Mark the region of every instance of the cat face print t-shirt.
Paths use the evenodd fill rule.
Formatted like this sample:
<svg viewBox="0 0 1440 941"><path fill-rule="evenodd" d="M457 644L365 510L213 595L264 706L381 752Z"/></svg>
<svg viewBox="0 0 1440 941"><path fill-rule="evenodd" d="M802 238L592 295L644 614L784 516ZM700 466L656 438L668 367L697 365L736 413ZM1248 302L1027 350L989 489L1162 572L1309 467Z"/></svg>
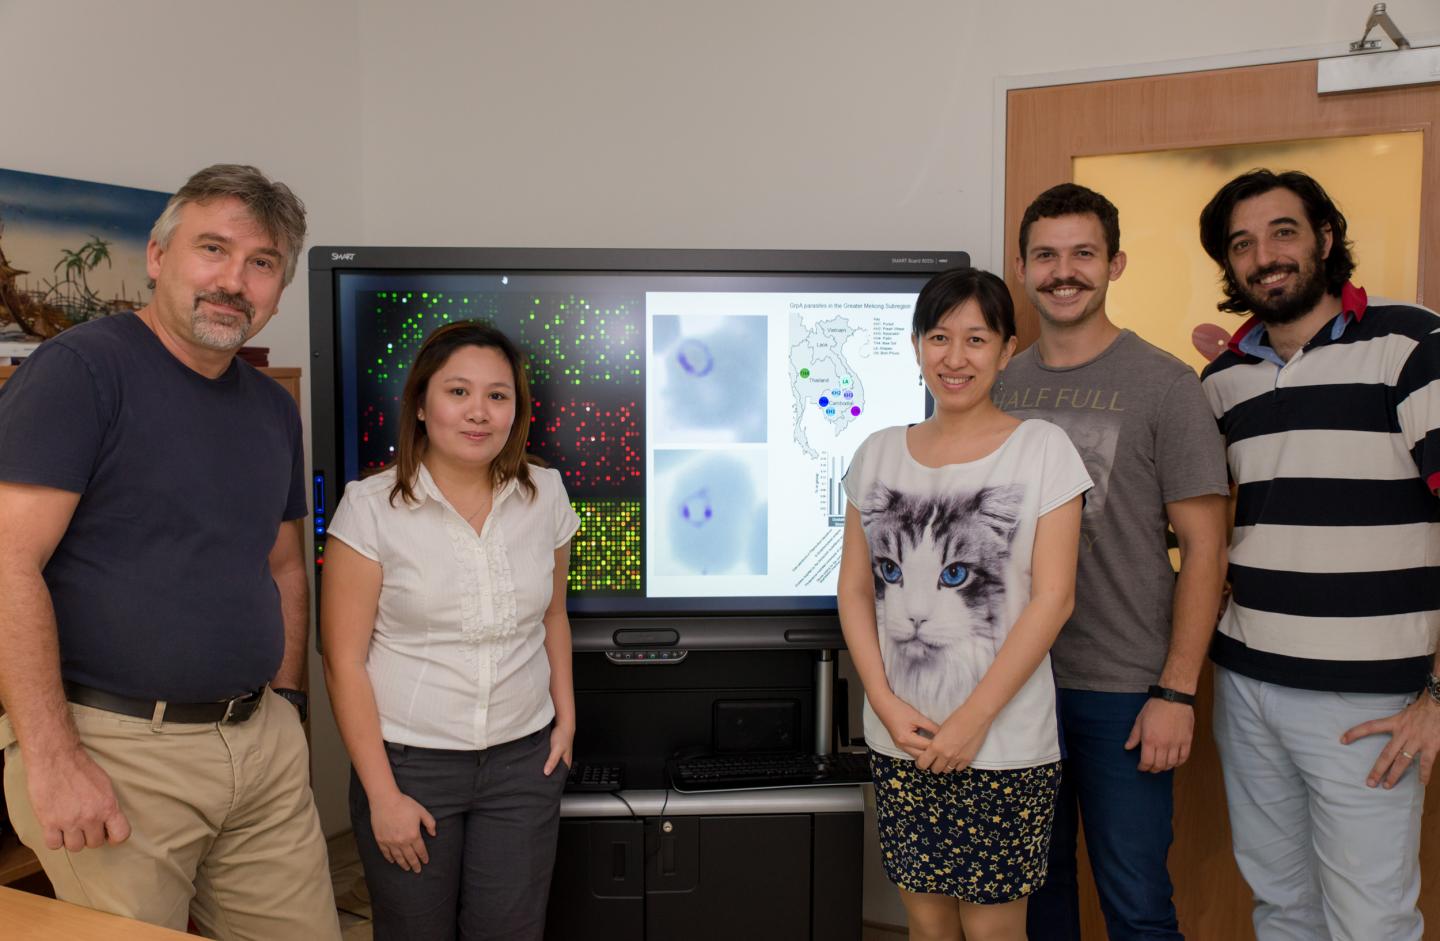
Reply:
<svg viewBox="0 0 1440 941"><path fill-rule="evenodd" d="M1024 421L996 451L975 461L934 468L920 464L909 453L904 425L874 433L859 447L843 480L847 496L858 511L870 551L878 637L887 680L895 694L938 724L963 704L988 669L1030 597L1033 546L1038 518L1092 487L1080 456L1062 429L1041 419ZM995 719L973 765L985 769L1026 768L1059 760L1054 685L1048 656ZM905 760L913 757L896 747L867 699L864 714L865 740L876 752Z"/></svg>

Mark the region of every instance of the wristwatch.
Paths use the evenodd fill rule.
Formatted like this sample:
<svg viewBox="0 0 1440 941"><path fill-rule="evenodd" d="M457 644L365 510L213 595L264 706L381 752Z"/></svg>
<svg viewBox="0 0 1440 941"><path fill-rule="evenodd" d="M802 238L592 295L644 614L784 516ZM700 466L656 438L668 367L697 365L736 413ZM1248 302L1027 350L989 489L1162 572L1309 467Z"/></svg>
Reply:
<svg viewBox="0 0 1440 941"><path fill-rule="evenodd" d="M1423 692L1429 696L1435 703L1440 704L1440 674L1429 673Z"/></svg>
<svg viewBox="0 0 1440 941"><path fill-rule="evenodd" d="M1170 688L1157 685L1151 685L1148 690L1149 698L1156 698L1171 702L1194 707L1196 700L1195 695L1181 692Z"/></svg>
<svg viewBox="0 0 1440 941"><path fill-rule="evenodd" d="M308 719L308 693L299 690L284 688L272 688L273 692L285 699L297 709L302 723Z"/></svg>

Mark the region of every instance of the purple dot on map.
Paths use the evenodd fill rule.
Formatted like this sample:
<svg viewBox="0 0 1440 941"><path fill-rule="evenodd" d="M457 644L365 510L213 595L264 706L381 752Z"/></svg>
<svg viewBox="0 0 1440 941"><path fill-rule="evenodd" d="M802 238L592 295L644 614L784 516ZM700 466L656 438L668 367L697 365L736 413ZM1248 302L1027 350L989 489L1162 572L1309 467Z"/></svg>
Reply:
<svg viewBox="0 0 1440 941"><path fill-rule="evenodd" d="M828 397L822 396L818 399L818 404L822 407L829 406L829 401Z"/></svg>
<svg viewBox="0 0 1440 941"><path fill-rule="evenodd" d="M859 416L861 413L861 408L858 406L853 406L850 410L852 416Z"/></svg>

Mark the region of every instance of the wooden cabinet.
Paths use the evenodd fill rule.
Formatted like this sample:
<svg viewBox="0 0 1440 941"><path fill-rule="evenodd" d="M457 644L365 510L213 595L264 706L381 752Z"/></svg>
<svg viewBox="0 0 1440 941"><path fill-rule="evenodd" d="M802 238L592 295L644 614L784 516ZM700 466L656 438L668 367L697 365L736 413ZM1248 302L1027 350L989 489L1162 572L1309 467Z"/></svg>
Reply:
<svg viewBox="0 0 1440 941"><path fill-rule="evenodd" d="M41 867L36 857L30 850L20 843L14 833L7 830L0 838L0 886L7 885L39 872Z"/></svg>

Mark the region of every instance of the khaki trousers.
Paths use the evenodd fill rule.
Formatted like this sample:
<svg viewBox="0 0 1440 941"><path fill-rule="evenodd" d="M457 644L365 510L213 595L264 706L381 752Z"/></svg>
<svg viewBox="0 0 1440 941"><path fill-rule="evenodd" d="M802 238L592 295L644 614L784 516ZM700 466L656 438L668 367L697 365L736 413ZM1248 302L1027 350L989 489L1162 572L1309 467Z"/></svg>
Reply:
<svg viewBox="0 0 1440 941"><path fill-rule="evenodd" d="M160 724L72 704L71 709L84 747L111 779L120 805L133 829L127 842L74 852L46 849L29 798L21 755L7 718L0 718L0 744L5 747L5 796L18 837L35 852L61 900L184 931L190 915L207 936L225 941L322 941L340 938L325 844L308 781L308 750L296 709L267 689L262 704L247 721L233 724Z"/></svg>

